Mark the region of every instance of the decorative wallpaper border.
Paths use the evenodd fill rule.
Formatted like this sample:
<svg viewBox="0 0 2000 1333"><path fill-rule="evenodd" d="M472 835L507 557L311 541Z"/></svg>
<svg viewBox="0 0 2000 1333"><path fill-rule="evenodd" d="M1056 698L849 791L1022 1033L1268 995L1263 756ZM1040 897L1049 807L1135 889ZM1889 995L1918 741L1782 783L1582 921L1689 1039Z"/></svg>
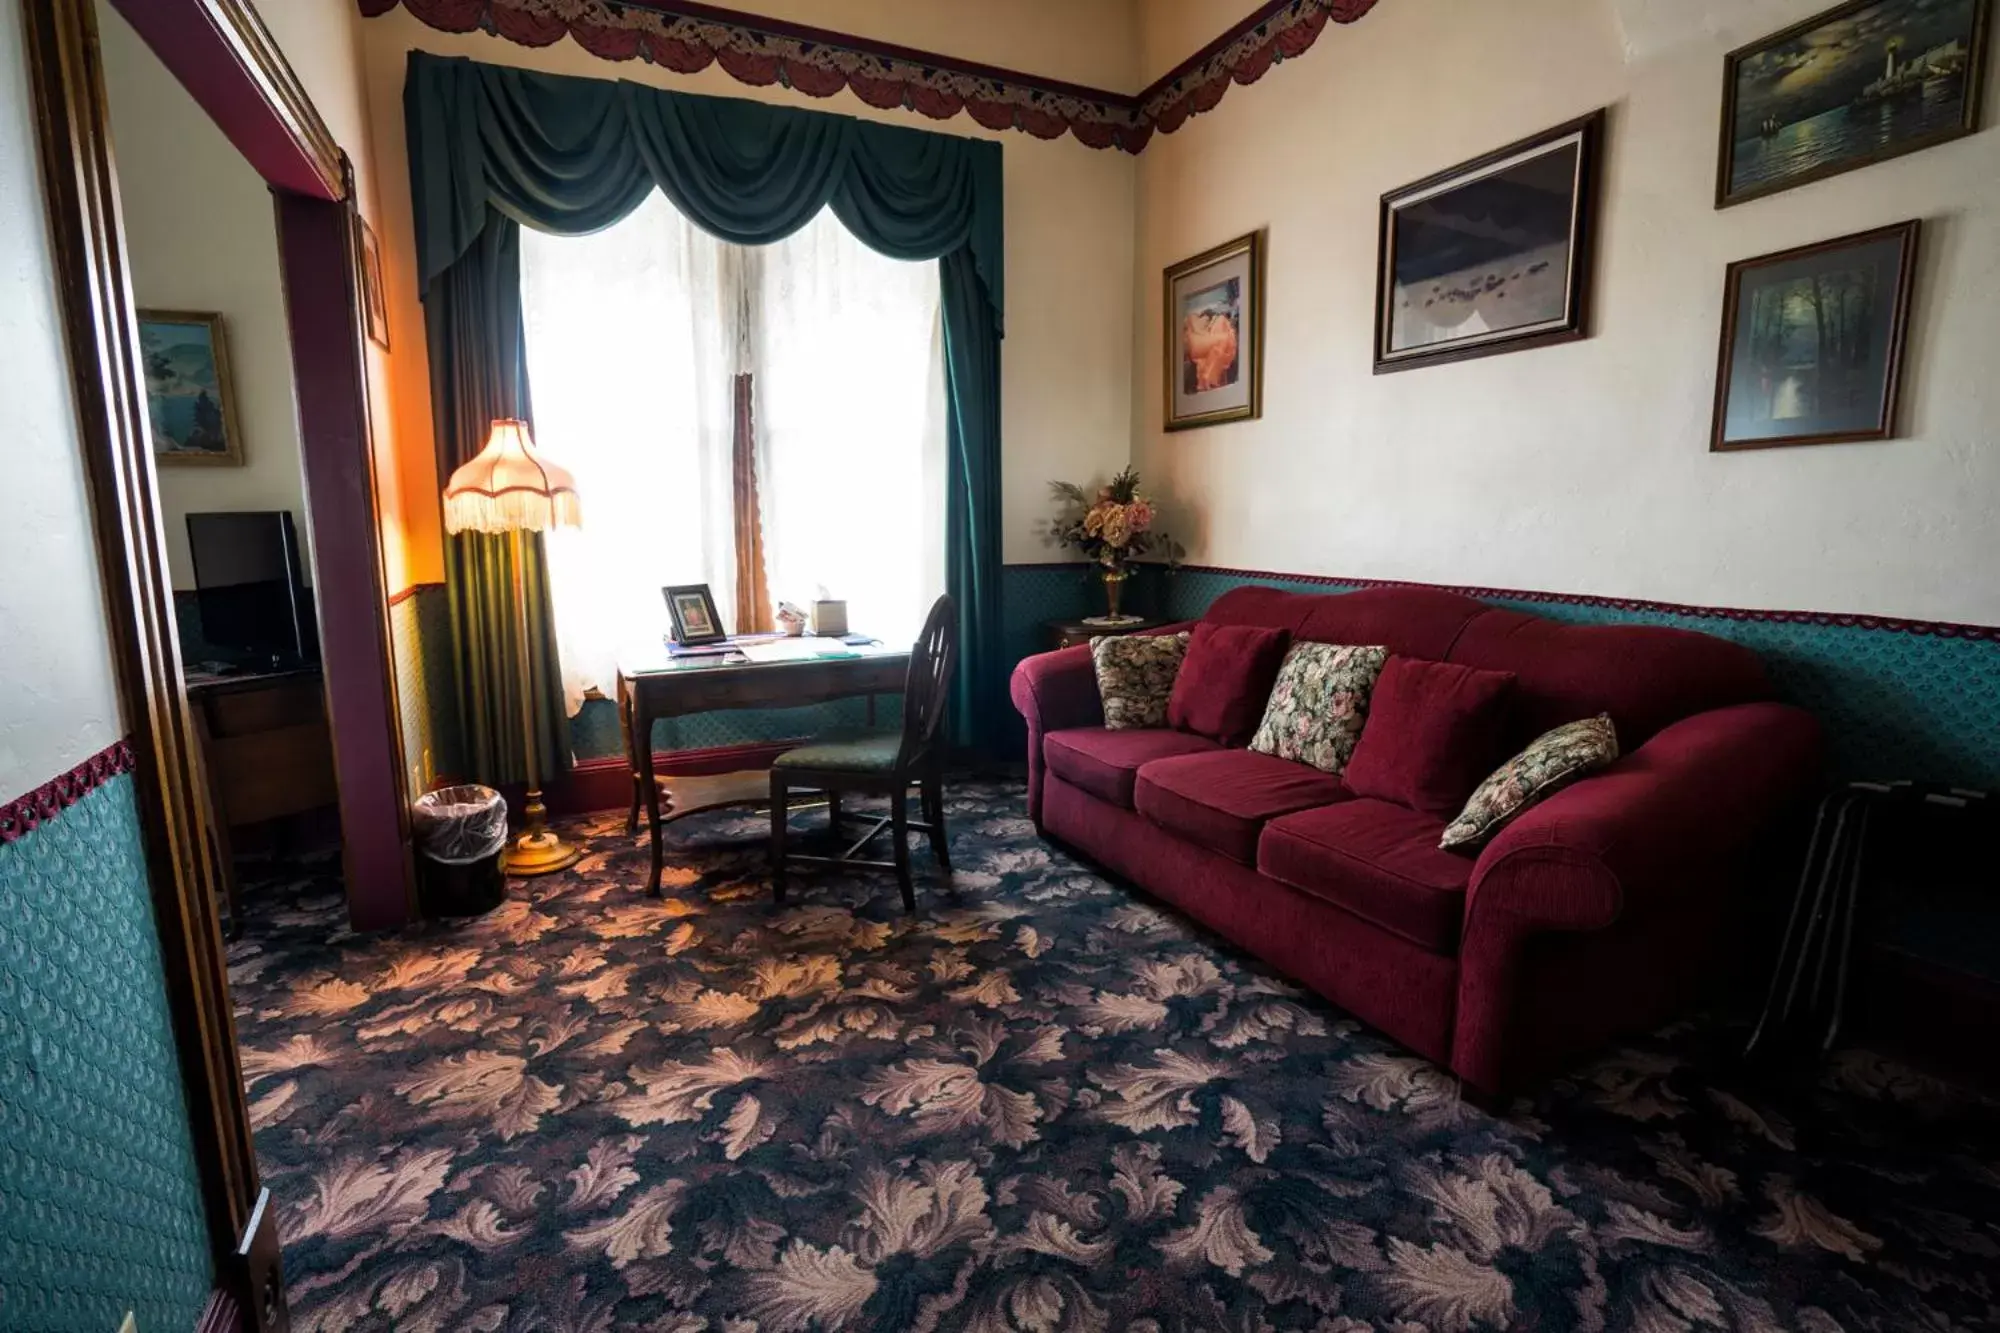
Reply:
<svg viewBox="0 0 2000 1333"><path fill-rule="evenodd" d="M86 759L67 772L0 807L0 843L13 843L52 819L117 776L132 771L136 758L129 740L122 740Z"/></svg>
<svg viewBox="0 0 2000 1333"><path fill-rule="evenodd" d="M846 88L872 107L907 109L941 121L965 114L987 129L1020 131L1048 140L1070 133L1087 146L1139 153L1155 132L1172 134L1192 116L1214 109L1232 84L1253 84L1276 63L1302 55L1329 25L1356 22L1380 0L1270 0L1137 95L1092 88L805 25L681 0L360 0L360 13L373 18L401 6L435 30L456 33L482 31L528 47L549 46L568 36L593 55L613 62L638 59L684 75L715 66L750 87L779 84L814 98L827 98Z"/></svg>
<svg viewBox="0 0 2000 1333"><path fill-rule="evenodd" d="M1432 588L1482 599L1592 607L1693 618L1869 630L2000 643L2000 627L1855 614L1732 608L1528 590L1252 570L1187 564L1179 572L1243 580L1267 580L1347 588L1386 587Z"/></svg>

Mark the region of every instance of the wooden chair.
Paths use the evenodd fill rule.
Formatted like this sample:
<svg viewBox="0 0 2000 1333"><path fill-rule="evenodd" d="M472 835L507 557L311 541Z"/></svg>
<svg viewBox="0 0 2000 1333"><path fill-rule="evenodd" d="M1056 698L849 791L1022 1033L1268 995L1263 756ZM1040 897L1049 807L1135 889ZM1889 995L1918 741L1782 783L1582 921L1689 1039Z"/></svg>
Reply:
<svg viewBox="0 0 2000 1333"><path fill-rule="evenodd" d="M908 837L912 828L925 833L942 870L951 873L942 802L945 746L942 724L956 653L957 617L953 600L946 595L934 603L911 656L904 686L901 729L842 729L778 756L771 773L771 857L776 902L783 904L791 867L838 865L895 870L906 910L916 909ZM832 856L803 855L788 850L788 800L793 791L822 793L828 801L829 827L836 841L841 837L842 795L887 797L890 811L844 850ZM863 860L858 854L887 830L893 836L893 860ZM922 820L908 818L907 799L912 785L920 787Z"/></svg>

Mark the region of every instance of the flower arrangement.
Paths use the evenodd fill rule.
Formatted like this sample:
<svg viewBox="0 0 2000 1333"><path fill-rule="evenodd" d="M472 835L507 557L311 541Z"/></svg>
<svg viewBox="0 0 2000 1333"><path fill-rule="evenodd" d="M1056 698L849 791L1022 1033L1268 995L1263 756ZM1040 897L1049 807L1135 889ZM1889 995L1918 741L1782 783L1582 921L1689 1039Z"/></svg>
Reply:
<svg viewBox="0 0 2000 1333"><path fill-rule="evenodd" d="M1154 527L1157 514L1152 502L1140 492L1138 470L1128 466L1093 496L1072 482L1051 482L1051 494L1064 510L1051 525L1051 538L1059 544L1077 550L1100 568L1109 599L1111 624L1138 619L1118 615L1119 594L1133 559L1157 552L1164 554L1170 564L1177 561L1183 550L1177 542Z"/></svg>

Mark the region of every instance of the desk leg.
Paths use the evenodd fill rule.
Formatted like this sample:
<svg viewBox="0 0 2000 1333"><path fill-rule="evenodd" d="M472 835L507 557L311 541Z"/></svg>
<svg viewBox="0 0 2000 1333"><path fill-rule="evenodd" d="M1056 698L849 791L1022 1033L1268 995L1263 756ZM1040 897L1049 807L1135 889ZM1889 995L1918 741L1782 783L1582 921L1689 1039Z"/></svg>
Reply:
<svg viewBox="0 0 2000 1333"><path fill-rule="evenodd" d="M643 752L636 758L635 770L639 790L635 792L635 802L643 797L650 836L651 858L649 890L656 897L660 896L664 857L663 830L659 783L654 774L650 742L653 718L641 694L632 703L632 730L636 748Z"/></svg>
<svg viewBox="0 0 2000 1333"><path fill-rule="evenodd" d="M618 684L617 703L620 727L630 782L630 798L626 832L630 834L636 833L641 802L640 752L635 742L632 693L630 684L621 673Z"/></svg>

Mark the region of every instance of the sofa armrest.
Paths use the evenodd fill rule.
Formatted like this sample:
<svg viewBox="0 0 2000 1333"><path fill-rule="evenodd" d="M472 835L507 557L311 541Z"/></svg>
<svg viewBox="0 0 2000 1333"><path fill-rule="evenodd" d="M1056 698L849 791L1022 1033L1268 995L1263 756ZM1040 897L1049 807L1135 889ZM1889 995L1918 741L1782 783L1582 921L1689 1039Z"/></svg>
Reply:
<svg viewBox="0 0 2000 1333"><path fill-rule="evenodd" d="M1757 842L1813 791L1821 757L1820 729L1811 714L1785 704L1753 703L1704 712L1669 726L1613 765L1533 807L1500 833L1479 857L1466 899L1451 1067L1474 1086L1496 1094L1527 1072L1553 1066L1622 1030L1662 1022L1697 987L1722 943L1708 923L1753 862ZM1535 947L1554 932L1601 932L1629 914L1650 922L1641 937L1609 940L1592 955L1586 934L1576 934L1560 955Z"/></svg>
<svg viewBox="0 0 2000 1333"><path fill-rule="evenodd" d="M1607 927L1629 909L1643 910L1672 896L1686 871L1731 859L1811 790L1821 758L1820 726L1809 712L1778 703L1755 703L1708 711L1670 725L1614 764L1532 808L1501 832L1480 855L1468 893L1464 929L1469 939L1498 914L1533 929L1578 931Z"/></svg>
<svg viewBox="0 0 2000 1333"><path fill-rule="evenodd" d="M1067 728L1103 725L1102 706L1090 647L1084 645L1029 657L1017 664L1010 681L1010 697L1027 724L1028 807L1030 816L1038 831L1042 826L1043 794L1046 772L1042 741L1048 732Z"/></svg>
<svg viewBox="0 0 2000 1333"><path fill-rule="evenodd" d="M1016 666L1010 684L1011 699L1033 733L1077 727L1102 725L1103 717L1091 651L1087 644L1028 657Z"/></svg>

